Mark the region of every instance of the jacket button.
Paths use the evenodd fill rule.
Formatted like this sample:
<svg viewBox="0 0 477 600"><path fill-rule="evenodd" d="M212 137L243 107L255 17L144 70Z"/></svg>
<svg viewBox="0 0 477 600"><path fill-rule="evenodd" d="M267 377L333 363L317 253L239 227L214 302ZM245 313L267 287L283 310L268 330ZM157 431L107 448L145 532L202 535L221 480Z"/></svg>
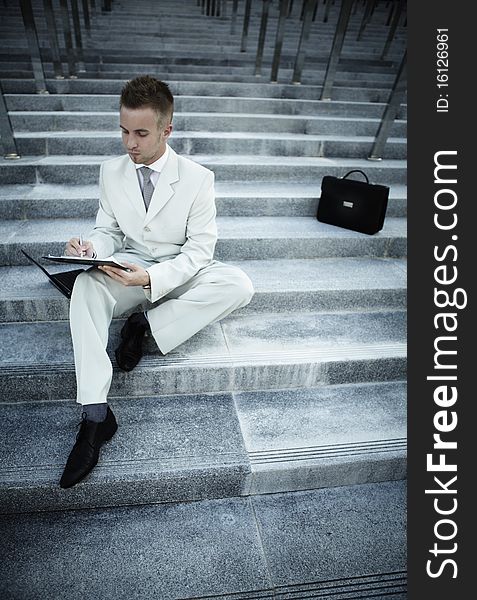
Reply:
<svg viewBox="0 0 477 600"><path fill-rule="evenodd" d="M149 232L150 232L150 228L146 226L145 228L144 226L144 231Z"/></svg>

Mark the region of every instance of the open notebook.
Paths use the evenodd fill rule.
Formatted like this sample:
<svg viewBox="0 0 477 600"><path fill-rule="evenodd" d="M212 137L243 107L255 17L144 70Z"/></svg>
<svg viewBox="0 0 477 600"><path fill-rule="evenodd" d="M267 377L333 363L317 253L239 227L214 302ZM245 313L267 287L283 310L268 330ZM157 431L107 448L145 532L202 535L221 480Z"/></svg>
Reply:
<svg viewBox="0 0 477 600"><path fill-rule="evenodd" d="M70 300L74 283L77 276L86 269L79 269L56 273L49 273L47 269L39 263L22 249L22 253L43 272L53 285L64 295Z"/></svg>
<svg viewBox="0 0 477 600"><path fill-rule="evenodd" d="M125 270L129 269L123 265L112 256L102 259L86 257L67 256L63 255L59 256L51 255L46 256L42 256L42 258L53 262L61 263L65 263L73 265L82 264L82 265L99 266L108 265L106 266L111 266Z"/></svg>

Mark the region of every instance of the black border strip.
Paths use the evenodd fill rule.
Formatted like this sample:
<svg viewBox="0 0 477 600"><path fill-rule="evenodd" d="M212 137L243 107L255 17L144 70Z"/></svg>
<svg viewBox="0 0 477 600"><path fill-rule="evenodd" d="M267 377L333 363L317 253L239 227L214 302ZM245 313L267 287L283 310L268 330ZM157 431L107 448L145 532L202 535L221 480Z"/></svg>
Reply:
<svg viewBox="0 0 477 600"><path fill-rule="evenodd" d="M408 154L409 325L408 345L409 367L408 423L409 443L409 506L408 513L409 599L431 598L437 600L467 598L466 589L472 590L473 534L472 528L474 500L471 489L477 438L474 432L476 396L472 380L475 358L474 341L475 329L471 323L475 286L473 206L476 194L471 181L476 170L476 149L470 144L471 132L476 130L473 92L475 41L477 37L471 11L472 3L435 0L431 3L408 2L409 19ZM438 68L444 69L445 63L437 64L437 29L449 29L447 64L448 86L437 87ZM441 439L458 443L456 449L433 449L434 434L439 433L435 424L452 423L456 417L458 423L453 430L441 434ZM447 291L451 300L458 287L457 304L468 304L461 308L447 306L438 309L434 296L435 289ZM458 394L454 404L443 407L436 404L435 389L442 385L448 395L454 385ZM429 472L426 461L431 452L434 465L440 460L457 465L457 471ZM439 336L449 337L438 342L438 347L458 352L437 357L447 368L437 369L434 343ZM437 172L437 178L447 182L434 182L435 156L437 152L450 152L440 155L439 162L458 167L454 171L443 169ZM446 331L443 317L435 322L437 313L453 313L456 318L448 316L447 325L458 324L454 332ZM434 221L435 213L440 224L452 223L454 212L458 221L450 230L439 230ZM457 205L449 211L436 207L436 194L439 203L451 202L455 196ZM437 283L435 269L444 266L436 275L442 278L458 277L454 283ZM457 376L457 380L428 380L428 376ZM439 478L442 484L457 493L446 493L434 478ZM456 510L448 515L438 515L436 507L442 510ZM446 108L443 98L449 100L448 112L437 112ZM442 492L425 494L426 488ZM445 305L445 297L442 293L438 299ZM449 540L439 540L436 531ZM435 416L444 409L446 416ZM427 571L440 574L432 578ZM457 183L448 183L455 176ZM449 483L456 474L457 481Z"/></svg>

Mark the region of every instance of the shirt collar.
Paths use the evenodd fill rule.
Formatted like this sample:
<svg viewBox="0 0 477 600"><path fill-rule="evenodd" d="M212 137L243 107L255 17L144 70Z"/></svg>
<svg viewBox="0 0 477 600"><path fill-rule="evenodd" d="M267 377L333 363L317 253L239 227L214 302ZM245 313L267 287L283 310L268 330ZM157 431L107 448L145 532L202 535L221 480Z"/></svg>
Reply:
<svg viewBox="0 0 477 600"><path fill-rule="evenodd" d="M164 167L169 155L169 147L170 146L166 145L166 149L163 155L153 163L149 165L139 164L135 164L136 171L137 170L144 166L146 166L152 170L160 173Z"/></svg>

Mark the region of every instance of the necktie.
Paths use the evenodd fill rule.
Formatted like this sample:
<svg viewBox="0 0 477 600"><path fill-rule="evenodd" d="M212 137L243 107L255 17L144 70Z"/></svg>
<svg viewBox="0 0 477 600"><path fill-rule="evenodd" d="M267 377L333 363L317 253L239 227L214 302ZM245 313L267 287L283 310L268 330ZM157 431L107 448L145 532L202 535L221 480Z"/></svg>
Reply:
<svg viewBox="0 0 477 600"><path fill-rule="evenodd" d="M154 190L154 186L150 180L153 170L145 166L140 168L141 174L142 172L144 182L143 185L143 189L142 193L146 210L147 212Z"/></svg>

